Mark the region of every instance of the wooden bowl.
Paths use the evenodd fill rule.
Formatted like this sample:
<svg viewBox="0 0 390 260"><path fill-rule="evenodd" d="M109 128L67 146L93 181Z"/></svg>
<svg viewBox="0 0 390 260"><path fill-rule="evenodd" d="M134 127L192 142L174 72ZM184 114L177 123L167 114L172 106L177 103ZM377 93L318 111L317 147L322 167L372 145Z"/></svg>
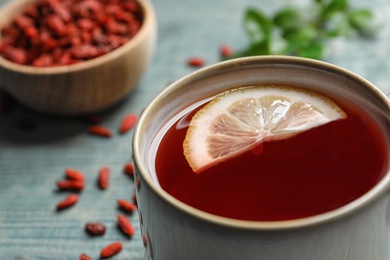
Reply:
<svg viewBox="0 0 390 260"><path fill-rule="evenodd" d="M49 67L38 67L16 64L0 56L0 76L1 84L5 90L21 103L35 110L51 114L64 115L74 115L92 113L106 108L120 100L133 89L148 66L154 53L156 41L157 29L155 14L152 4L147 0L137 0L143 12L143 22L140 29L133 38L120 47L100 57L72 65ZM0 28L8 25L13 17L24 10L27 5L35 0L14 0L0 10Z"/></svg>

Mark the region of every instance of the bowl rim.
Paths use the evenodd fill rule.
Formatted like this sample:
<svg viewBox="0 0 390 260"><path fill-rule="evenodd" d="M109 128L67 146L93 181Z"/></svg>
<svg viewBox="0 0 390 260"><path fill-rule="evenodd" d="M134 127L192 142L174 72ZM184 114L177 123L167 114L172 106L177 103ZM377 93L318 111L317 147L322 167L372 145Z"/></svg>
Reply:
<svg viewBox="0 0 390 260"><path fill-rule="evenodd" d="M390 184L390 172L389 168L385 175L372 189L353 201L339 208L320 214L308 217L298 219L277 221L254 221L234 219L220 216L205 212L190 206L180 201L172 196L156 184L154 182L149 174L141 154L142 138L142 134L146 130L144 124L147 123L147 118L153 111L153 107L176 89L188 83L204 76L209 76L212 71L220 71L225 69L229 70L242 64L246 65L255 63L268 64L272 63L308 66L312 68L328 71L348 78L366 86L383 100L390 111L390 100L375 86L360 76L350 71L338 66L322 61L304 58L288 56L268 55L266 56L259 56L239 58L221 62L200 69L172 83L156 96L148 105L144 110L139 119L134 131L132 149L133 147L133 161L139 174L148 186L151 191L168 204L185 214L208 223L239 229L252 230L287 230L308 227L321 224L340 219L358 211L372 202L389 190Z"/></svg>
<svg viewBox="0 0 390 260"><path fill-rule="evenodd" d="M147 38L148 33L153 30L153 27L156 26L156 17L152 3L148 0L133 0L137 2L142 10L143 16L143 20L139 31L123 45L101 56L75 64L59 66L43 67L38 67L30 65L24 65L15 63L6 59L0 55L0 67L3 67L11 71L28 74L39 75L48 75L69 73L79 71L87 70L91 68L101 66L124 55L124 54L142 43L143 39ZM0 17L3 17L2 13L14 13L11 17L15 16L17 10L23 11L22 10L27 4L40 1L41 0L11 0L0 9ZM2 22L0 18L0 28ZM3 24L7 24L8 20ZM1 42L1 34L0 36L0 44Z"/></svg>

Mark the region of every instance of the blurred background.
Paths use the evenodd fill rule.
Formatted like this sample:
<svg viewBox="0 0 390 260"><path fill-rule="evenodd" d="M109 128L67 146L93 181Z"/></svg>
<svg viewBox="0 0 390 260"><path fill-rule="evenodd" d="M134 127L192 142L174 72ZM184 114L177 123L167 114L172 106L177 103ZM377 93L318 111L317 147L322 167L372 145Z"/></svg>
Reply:
<svg viewBox="0 0 390 260"><path fill-rule="evenodd" d="M118 126L123 117L129 113L140 114L147 104L170 83L196 70L186 63L192 57L201 57L204 61L204 65L210 65L220 61L220 46L226 43L235 53L245 49L251 42L244 23L244 16L248 7L259 9L265 16L271 16L277 11L290 5L303 10L316 1L302 0L275 0L271 1L235 0L185 0L181 1L165 0L152 0L158 20L158 37L157 46L152 62L134 90L119 103L108 109L96 114L101 120L99 124L111 130L115 134L110 138L106 138L90 135L87 130L91 123L82 116L63 117L59 116L50 116L35 112L12 99L2 90L0 74L0 259L9 260L46 259L77 259L83 251L96 260L102 247L114 241L121 241L124 245L123 251L112 259L143 260L144 248L139 228L139 221L137 213L127 214L136 228L136 234L130 239L124 236L116 229L116 216L119 212L116 206L116 200L120 198L131 200L134 192L134 181L123 173L124 164L131 161L132 131L122 135L118 134ZM390 26L387 15L390 11L390 3L386 0L349 0L350 5L357 8L367 8L373 11L376 23L380 25L375 34L369 38L360 37L356 35L331 39L324 44L324 54L322 60L341 66L358 74L370 81L385 93L390 93L390 46ZM55 212L55 204L68 194L56 190L55 182L64 177L65 167L76 168L86 175L86 187L80 194L80 201L73 207L62 212ZM98 221L106 224L108 232L102 237L89 237L84 230L84 224L90 221ZM111 173L110 188L103 191L96 186L96 179L99 169L104 166L110 167ZM0 0L0 6L6 4L9 0Z"/></svg>

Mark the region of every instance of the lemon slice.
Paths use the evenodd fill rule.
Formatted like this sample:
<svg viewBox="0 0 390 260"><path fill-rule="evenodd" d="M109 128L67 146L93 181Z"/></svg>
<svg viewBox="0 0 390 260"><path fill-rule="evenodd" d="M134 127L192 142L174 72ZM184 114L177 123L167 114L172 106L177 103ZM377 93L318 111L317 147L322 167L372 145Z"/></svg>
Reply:
<svg viewBox="0 0 390 260"><path fill-rule="evenodd" d="M307 130L335 120L346 118L346 114L330 99L315 92L286 86L263 85L239 88L221 93L197 112L192 118L183 143L184 154L190 166L194 172L199 173L213 166L252 149L264 142L285 139Z"/></svg>

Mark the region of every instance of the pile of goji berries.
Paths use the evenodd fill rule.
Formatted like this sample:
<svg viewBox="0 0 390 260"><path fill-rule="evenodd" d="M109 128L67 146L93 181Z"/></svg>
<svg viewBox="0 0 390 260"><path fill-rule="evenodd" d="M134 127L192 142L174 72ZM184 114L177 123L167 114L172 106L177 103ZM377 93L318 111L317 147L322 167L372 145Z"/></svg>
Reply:
<svg viewBox="0 0 390 260"><path fill-rule="evenodd" d="M40 67L51 66L70 65L101 56L121 46L134 36L140 29L142 22L142 11L136 0L40 0L29 4L23 13L16 15L10 24L1 29L0 55L15 63Z"/></svg>
<svg viewBox="0 0 390 260"><path fill-rule="evenodd" d="M56 181L56 185L59 190L72 192L70 194L56 204L56 210L61 211L73 206L79 201L79 193L83 191L85 187L85 181L84 174L78 170L70 168L65 168L65 178L61 180ZM93 124L88 131L92 134L104 137L110 137L114 135L109 129L99 124L101 120L95 116L90 116L85 119ZM135 229L133 225L125 214L117 214L117 225L124 235L131 237L135 234ZM105 190L109 188L110 178L110 167L104 166L98 170L96 180L98 186L101 190ZM131 130L139 117L135 114L128 114L123 117L119 125L118 130L119 134L124 134ZM123 247L122 243L118 241L115 241L101 249L100 258L109 258L119 253ZM89 222L85 224L85 231L92 236L103 236L106 231L106 227L103 223L97 222ZM116 203L118 208L124 213L132 213L137 210L135 194L133 196L133 201L122 199L117 199ZM134 165L128 162L124 164L123 172L131 178L134 179ZM87 260L91 259L87 254L82 253L79 258L81 260Z"/></svg>

